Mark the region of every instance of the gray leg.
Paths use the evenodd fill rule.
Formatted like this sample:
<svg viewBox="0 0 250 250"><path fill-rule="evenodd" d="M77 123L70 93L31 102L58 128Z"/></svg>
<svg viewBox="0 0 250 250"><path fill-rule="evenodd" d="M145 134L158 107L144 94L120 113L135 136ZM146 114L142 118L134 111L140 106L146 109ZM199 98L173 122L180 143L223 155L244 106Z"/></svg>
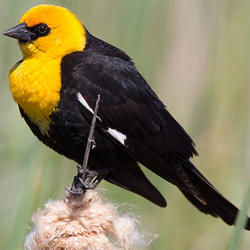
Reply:
<svg viewBox="0 0 250 250"><path fill-rule="evenodd" d="M77 165L77 174L74 178L73 182L70 189L67 189L67 191L71 193L76 195L80 195L84 194L87 189L95 189L101 181L108 173L110 170L110 168L104 168L96 170L89 170L88 168L85 170L83 170L81 165Z"/></svg>

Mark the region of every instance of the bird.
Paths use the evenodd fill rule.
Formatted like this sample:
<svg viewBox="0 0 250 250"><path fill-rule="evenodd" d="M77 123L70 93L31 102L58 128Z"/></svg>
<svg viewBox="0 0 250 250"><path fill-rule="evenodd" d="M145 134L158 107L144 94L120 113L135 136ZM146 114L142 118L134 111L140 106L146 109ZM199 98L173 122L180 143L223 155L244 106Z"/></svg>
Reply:
<svg viewBox="0 0 250 250"><path fill-rule="evenodd" d="M81 193L81 189L95 187L102 179L142 196L160 207L166 207L167 203L164 197L145 175L139 164L141 164L165 180L176 186L190 203L203 213L221 218L227 225L235 225L239 209L224 197L204 176L191 162L191 158L198 155L194 142L172 115L136 68L132 60L126 53L112 45L92 35L76 16L71 11L64 7L53 5L38 5L27 11L21 18L18 25L5 31L4 35L17 39L24 58L16 63L9 73L9 83L13 98L18 105L21 114L31 130L38 139L50 148L79 164L83 162L83 150L88 142L88 136L97 98L100 98L94 134L94 146L89 157L88 168L85 172L85 179L78 176L71 190L74 194ZM250 217L246 218L245 229L250 230Z"/></svg>

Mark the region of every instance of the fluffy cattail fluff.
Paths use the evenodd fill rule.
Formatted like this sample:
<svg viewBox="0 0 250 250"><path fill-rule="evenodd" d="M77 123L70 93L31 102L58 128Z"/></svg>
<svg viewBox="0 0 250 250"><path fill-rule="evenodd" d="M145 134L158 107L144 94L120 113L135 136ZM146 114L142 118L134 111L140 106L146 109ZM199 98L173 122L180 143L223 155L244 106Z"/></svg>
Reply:
<svg viewBox="0 0 250 250"><path fill-rule="evenodd" d="M27 237L25 244L25 249L29 250L54 249L59 249L82 250L80 249L95 250L134 249L136 245L149 245L156 236L142 233L138 229L139 221L135 216L129 215L118 215L116 206L108 202L104 202L99 196L97 192L93 190L89 190L82 196L77 196L67 193L65 200L54 201L50 201L45 205L45 209L37 212L33 215L32 219L34 227Z"/></svg>

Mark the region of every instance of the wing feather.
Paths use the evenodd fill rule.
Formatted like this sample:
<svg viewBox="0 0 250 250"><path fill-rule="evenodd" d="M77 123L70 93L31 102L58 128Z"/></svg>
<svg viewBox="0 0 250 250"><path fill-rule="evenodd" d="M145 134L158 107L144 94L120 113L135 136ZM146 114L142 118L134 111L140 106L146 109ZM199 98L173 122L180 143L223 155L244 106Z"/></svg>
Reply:
<svg viewBox="0 0 250 250"><path fill-rule="evenodd" d="M130 61L126 61L117 57L112 57L98 53L84 51L86 52L76 52L64 57L62 61L62 79L63 89L71 88L72 92L76 96L80 93L93 110L98 93L101 97L98 114L101 120L97 124L98 127L106 131L110 128L114 129L126 136L126 144L122 146L119 141L116 142L122 150L127 151L130 155L161 176L176 184L177 178L171 168L178 163L188 159L196 153L193 142L184 130L171 115ZM91 120L92 114L84 106L79 104L79 108L84 116ZM169 169L166 175L166 168L170 168Z"/></svg>

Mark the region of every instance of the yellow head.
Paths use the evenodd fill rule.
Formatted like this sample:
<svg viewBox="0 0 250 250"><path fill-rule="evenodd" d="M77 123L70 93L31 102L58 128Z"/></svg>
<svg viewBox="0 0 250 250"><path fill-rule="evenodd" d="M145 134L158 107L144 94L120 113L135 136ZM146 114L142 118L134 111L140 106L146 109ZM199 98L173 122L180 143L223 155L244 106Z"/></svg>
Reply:
<svg viewBox="0 0 250 250"><path fill-rule="evenodd" d="M4 34L18 39L22 51L25 58L40 56L45 56L51 59L61 58L65 55L75 51L80 51L84 49L86 42L85 30L81 23L73 13L63 7L51 5L39 5L26 12L20 20L19 25L5 32Z"/></svg>
<svg viewBox="0 0 250 250"><path fill-rule="evenodd" d="M81 51L85 48L86 40L85 29L75 15L65 8L51 5L40 5L28 10L20 20L20 24L6 31L4 34L13 38L18 39L20 46L24 56L24 60L20 62L9 73L10 87L14 99L27 115L32 122L37 125L43 134L48 134L51 121L50 116L52 113L57 111L57 107L60 100L61 80L61 60L66 55L76 51Z"/></svg>

